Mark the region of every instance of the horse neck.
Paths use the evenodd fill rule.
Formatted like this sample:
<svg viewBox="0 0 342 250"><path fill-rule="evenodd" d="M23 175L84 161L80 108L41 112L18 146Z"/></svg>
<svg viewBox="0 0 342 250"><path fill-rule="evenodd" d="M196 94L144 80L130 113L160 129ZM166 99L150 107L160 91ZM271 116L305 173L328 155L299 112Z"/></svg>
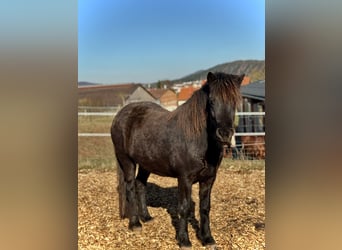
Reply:
<svg viewBox="0 0 342 250"><path fill-rule="evenodd" d="M177 109L170 114L170 119L176 124L176 128L182 130L188 143L196 145L202 149L198 150L203 152L203 156L206 160L211 166L217 167L220 162L222 158L222 145L217 142L215 134L216 129L213 124L209 117L206 102L207 104L207 97L202 95L191 98L185 103ZM202 98L202 101L199 102L198 98Z"/></svg>
<svg viewBox="0 0 342 250"><path fill-rule="evenodd" d="M202 91L196 91L193 95L187 102L180 106L174 111L169 115L169 120L174 120L179 128L183 130L186 137L194 137L199 136L206 132L207 126L207 118L208 116L206 108L207 104L207 95Z"/></svg>

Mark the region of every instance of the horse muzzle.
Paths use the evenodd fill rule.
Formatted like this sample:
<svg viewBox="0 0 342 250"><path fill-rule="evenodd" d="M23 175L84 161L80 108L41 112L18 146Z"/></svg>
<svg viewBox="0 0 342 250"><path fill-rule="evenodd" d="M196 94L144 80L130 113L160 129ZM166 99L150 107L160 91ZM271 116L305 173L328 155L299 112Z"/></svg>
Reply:
<svg viewBox="0 0 342 250"><path fill-rule="evenodd" d="M231 139L234 133L234 129L230 129L226 130L226 129L225 129L220 128L216 129L216 136L218 141L222 144L224 144L230 146L231 143Z"/></svg>

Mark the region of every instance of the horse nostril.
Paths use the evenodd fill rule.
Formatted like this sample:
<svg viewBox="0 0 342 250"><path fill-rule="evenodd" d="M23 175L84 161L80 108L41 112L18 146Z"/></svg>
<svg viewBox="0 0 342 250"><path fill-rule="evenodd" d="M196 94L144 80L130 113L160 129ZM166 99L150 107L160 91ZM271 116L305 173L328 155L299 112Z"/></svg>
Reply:
<svg viewBox="0 0 342 250"><path fill-rule="evenodd" d="M221 140L223 140L223 138L220 131L220 128L216 129L216 136Z"/></svg>
<svg viewBox="0 0 342 250"><path fill-rule="evenodd" d="M234 133L234 129L227 129L217 128L216 131L216 135L219 140L224 141L230 141Z"/></svg>

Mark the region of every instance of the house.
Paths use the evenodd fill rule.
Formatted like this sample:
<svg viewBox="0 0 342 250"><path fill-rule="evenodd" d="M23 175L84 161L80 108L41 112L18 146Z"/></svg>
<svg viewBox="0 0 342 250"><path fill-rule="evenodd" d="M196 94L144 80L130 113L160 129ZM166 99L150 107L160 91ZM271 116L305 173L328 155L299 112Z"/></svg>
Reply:
<svg viewBox="0 0 342 250"><path fill-rule="evenodd" d="M265 100L265 80L260 80L262 81L258 81L248 84L247 86L246 84L241 86L241 95L245 98L249 98L250 100L254 100L258 102L264 102Z"/></svg>
<svg viewBox="0 0 342 250"><path fill-rule="evenodd" d="M247 85L241 86L240 90L242 97L242 103L238 108L238 112L265 112L265 80L264 80L251 83ZM250 158L257 159L265 159L265 139L263 135L259 136L236 136L236 142L238 146L244 148L245 155ZM239 121L238 126L236 129L237 132L248 133L265 132L265 116L260 114L261 115L247 115L239 116Z"/></svg>
<svg viewBox="0 0 342 250"><path fill-rule="evenodd" d="M160 89L155 88L151 89L148 89L148 90L157 101L158 99L158 103L165 108L170 111L174 110L178 107L177 94L173 91L169 89Z"/></svg>
<svg viewBox="0 0 342 250"><path fill-rule="evenodd" d="M242 86L248 85L251 81L251 78L245 75L241 83L241 87Z"/></svg>
<svg viewBox="0 0 342 250"><path fill-rule="evenodd" d="M240 90L242 97L242 102L238 108L238 112L265 112L265 80L262 81L258 81L251 83L247 85L241 86ZM265 132L265 115L251 116L244 116L239 118L239 125L237 129L238 132Z"/></svg>
<svg viewBox="0 0 342 250"><path fill-rule="evenodd" d="M194 92L200 88L201 87L195 87L192 85L188 86L186 86L180 89L180 91L178 95L178 106L182 105L184 103L192 96L193 92Z"/></svg>
<svg viewBox="0 0 342 250"><path fill-rule="evenodd" d="M79 106L87 106L106 107L111 106L109 107L117 106L121 107L129 103L143 101L148 101L157 102L157 100L152 96L150 92L145 89L141 84L132 84L124 84L102 85L96 85L81 87L78 88L78 102Z"/></svg>

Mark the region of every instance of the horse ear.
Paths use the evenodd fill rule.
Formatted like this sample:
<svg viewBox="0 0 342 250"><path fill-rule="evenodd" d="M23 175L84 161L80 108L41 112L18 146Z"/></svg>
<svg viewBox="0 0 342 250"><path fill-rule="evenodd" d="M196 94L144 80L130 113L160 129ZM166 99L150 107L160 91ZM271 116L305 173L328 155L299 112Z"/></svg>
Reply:
<svg viewBox="0 0 342 250"><path fill-rule="evenodd" d="M243 75L239 75L237 78L237 82L238 86L241 86L241 84L245 76L245 74L241 74Z"/></svg>
<svg viewBox="0 0 342 250"><path fill-rule="evenodd" d="M207 81L210 82L216 80L216 76L211 72L210 71L207 75Z"/></svg>

